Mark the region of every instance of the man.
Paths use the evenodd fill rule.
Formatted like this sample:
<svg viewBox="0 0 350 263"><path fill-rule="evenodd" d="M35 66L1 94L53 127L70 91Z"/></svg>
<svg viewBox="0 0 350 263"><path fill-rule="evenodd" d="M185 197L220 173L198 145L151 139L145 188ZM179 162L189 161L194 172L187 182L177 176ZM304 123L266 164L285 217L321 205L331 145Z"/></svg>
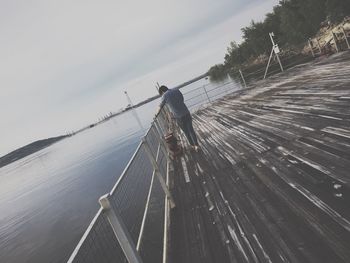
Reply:
<svg viewBox="0 0 350 263"><path fill-rule="evenodd" d="M162 97L161 102L157 111L156 116L165 104L169 107L175 118L178 124L184 133L188 141L194 150L197 151L199 150L199 147L196 134L193 128L191 115L186 105L185 105L183 96L181 92L177 89L169 89L165 86L161 86L159 89L159 93Z"/></svg>

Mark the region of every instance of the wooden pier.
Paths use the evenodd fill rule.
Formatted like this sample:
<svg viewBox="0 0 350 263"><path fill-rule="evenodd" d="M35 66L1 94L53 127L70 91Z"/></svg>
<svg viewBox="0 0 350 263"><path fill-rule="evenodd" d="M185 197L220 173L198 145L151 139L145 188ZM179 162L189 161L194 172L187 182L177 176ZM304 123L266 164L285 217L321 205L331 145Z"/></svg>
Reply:
<svg viewBox="0 0 350 263"><path fill-rule="evenodd" d="M200 139L201 151L197 153L186 150L184 155L174 162L174 174L173 191L177 206L171 213L169 261L173 263L239 262L309 262L322 263L350 262L350 52L345 52L337 55L291 69L268 80L256 83L254 87L230 95L211 104L194 115L194 124ZM182 137L182 142L186 149L186 140Z"/></svg>

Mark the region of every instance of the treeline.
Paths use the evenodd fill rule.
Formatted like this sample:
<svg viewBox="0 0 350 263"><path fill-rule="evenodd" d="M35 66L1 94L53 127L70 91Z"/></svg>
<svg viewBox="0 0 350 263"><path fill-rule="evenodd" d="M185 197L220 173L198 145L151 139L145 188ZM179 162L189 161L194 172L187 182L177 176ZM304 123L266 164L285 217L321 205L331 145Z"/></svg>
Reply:
<svg viewBox="0 0 350 263"><path fill-rule="evenodd" d="M262 55L268 55L271 50L271 42L269 38L269 33L274 31L278 44L282 47L292 47L304 43L309 37L313 37L318 31L322 22L327 21L333 23L341 21L344 17L350 14L350 0L281 0L278 5L274 7L272 12L267 14L263 22L256 22L252 21L250 25L241 29L243 34L243 41L239 44L233 41L227 49L225 57L224 64L218 64L209 69L209 73L211 80L217 80L221 79L234 71L236 72L241 65L253 60Z"/></svg>

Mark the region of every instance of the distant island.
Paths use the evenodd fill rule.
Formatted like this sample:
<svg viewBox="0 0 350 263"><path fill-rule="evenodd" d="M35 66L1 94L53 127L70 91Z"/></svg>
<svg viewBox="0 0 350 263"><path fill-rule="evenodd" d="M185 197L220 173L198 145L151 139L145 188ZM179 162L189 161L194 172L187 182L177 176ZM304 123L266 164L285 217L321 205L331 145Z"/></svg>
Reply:
<svg viewBox="0 0 350 263"><path fill-rule="evenodd" d="M0 158L0 168L20 159L21 159L33 153L43 149L53 144L54 143L59 141L69 136L66 135L64 136L60 136L36 141L20 148L13 151Z"/></svg>

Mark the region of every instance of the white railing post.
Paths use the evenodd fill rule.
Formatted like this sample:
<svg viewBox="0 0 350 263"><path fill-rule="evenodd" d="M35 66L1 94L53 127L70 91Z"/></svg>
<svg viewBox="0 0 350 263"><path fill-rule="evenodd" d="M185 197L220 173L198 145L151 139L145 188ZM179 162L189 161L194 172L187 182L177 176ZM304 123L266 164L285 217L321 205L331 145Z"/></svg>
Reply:
<svg viewBox="0 0 350 263"><path fill-rule="evenodd" d="M320 45L319 40L317 37L316 40L319 50L320 54L322 54L322 50Z"/></svg>
<svg viewBox="0 0 350 263"><path fill-rule="evenodd" d="M211 101L209 97L206 89L204 85L203 88L207 97L209 104Z"/></svg>
<svg viewBox="0 0 350 263"><path fill-rule="evenodd" d="M171 193L167 186L165 181L160 172L160 170L155 158L147 141L145 137L143 139L145 149L148 156L151 162L154 169L156 175L159 181L164 192L168 198L170 202L171 208L174 208L175 206L174 198L173 198Z"/></svg>
<svg viewBox="0 0 350 263"><path fill-rule="evenodd" d="M344 35L345 40L348 47L348 49L350 49L350 45L348 40L347 35L343 26L341 26L342 31Z"/></svg>
<svg viewBox="0 0 350 263"><path fill-rule="evenodd" d="M150 200L153 187L155 171L153 171L152 178L148 194L146 204L144 213L142 221L141 226L137 243L136 247L137 251L139 251L141 246L144 230L145 225L148 213ZM159 153L161 146L159 146L157 152L156 159L157 161L159 157Z"/></svg>
<svg viewBox="0 0 350 263"><path fill-rule="evenodd" d="M125 225L120 216L117 212L113 210L109 200L110 194L106 194L99 199L99 202L103 210L106 215L116 237L129 263L141 263L143 262L140 256L137 251L134 243Z"/></svg>
<svg viewBox="0 0 350 263"><path fill-rule="evenodd" d="M242 72L240 68L239 71L240 74L245 87L246 89L247 87L246 82Z"/></svg>
<svg viewBox="0 0 350 263"><path fill-rule="evenodd" d="M308 39L309 46L313 57L315 57L315 56L312 43L311 40L312 39Z"/></svg>
<svg viewBox="0 0 350 263"><path fill-rule="evenodd" d="M339 53L339 49L337 41L337 38L333 30L332 31L332 35L335 46L337 53Z"/></svg>
<svg viewBox="0 0 350 263"><path fill-rule="evenodd" d="M163 139L163 135L162 135L160 130L159 130L158 126L160 126L158 122L158 120L157 118L154 122L156 132L159 137L160 142L163 147L160 147L162 152L166 156L168 164L170 162L171 162L170 158L166 149L167 149L166 145Z"/></svg>

